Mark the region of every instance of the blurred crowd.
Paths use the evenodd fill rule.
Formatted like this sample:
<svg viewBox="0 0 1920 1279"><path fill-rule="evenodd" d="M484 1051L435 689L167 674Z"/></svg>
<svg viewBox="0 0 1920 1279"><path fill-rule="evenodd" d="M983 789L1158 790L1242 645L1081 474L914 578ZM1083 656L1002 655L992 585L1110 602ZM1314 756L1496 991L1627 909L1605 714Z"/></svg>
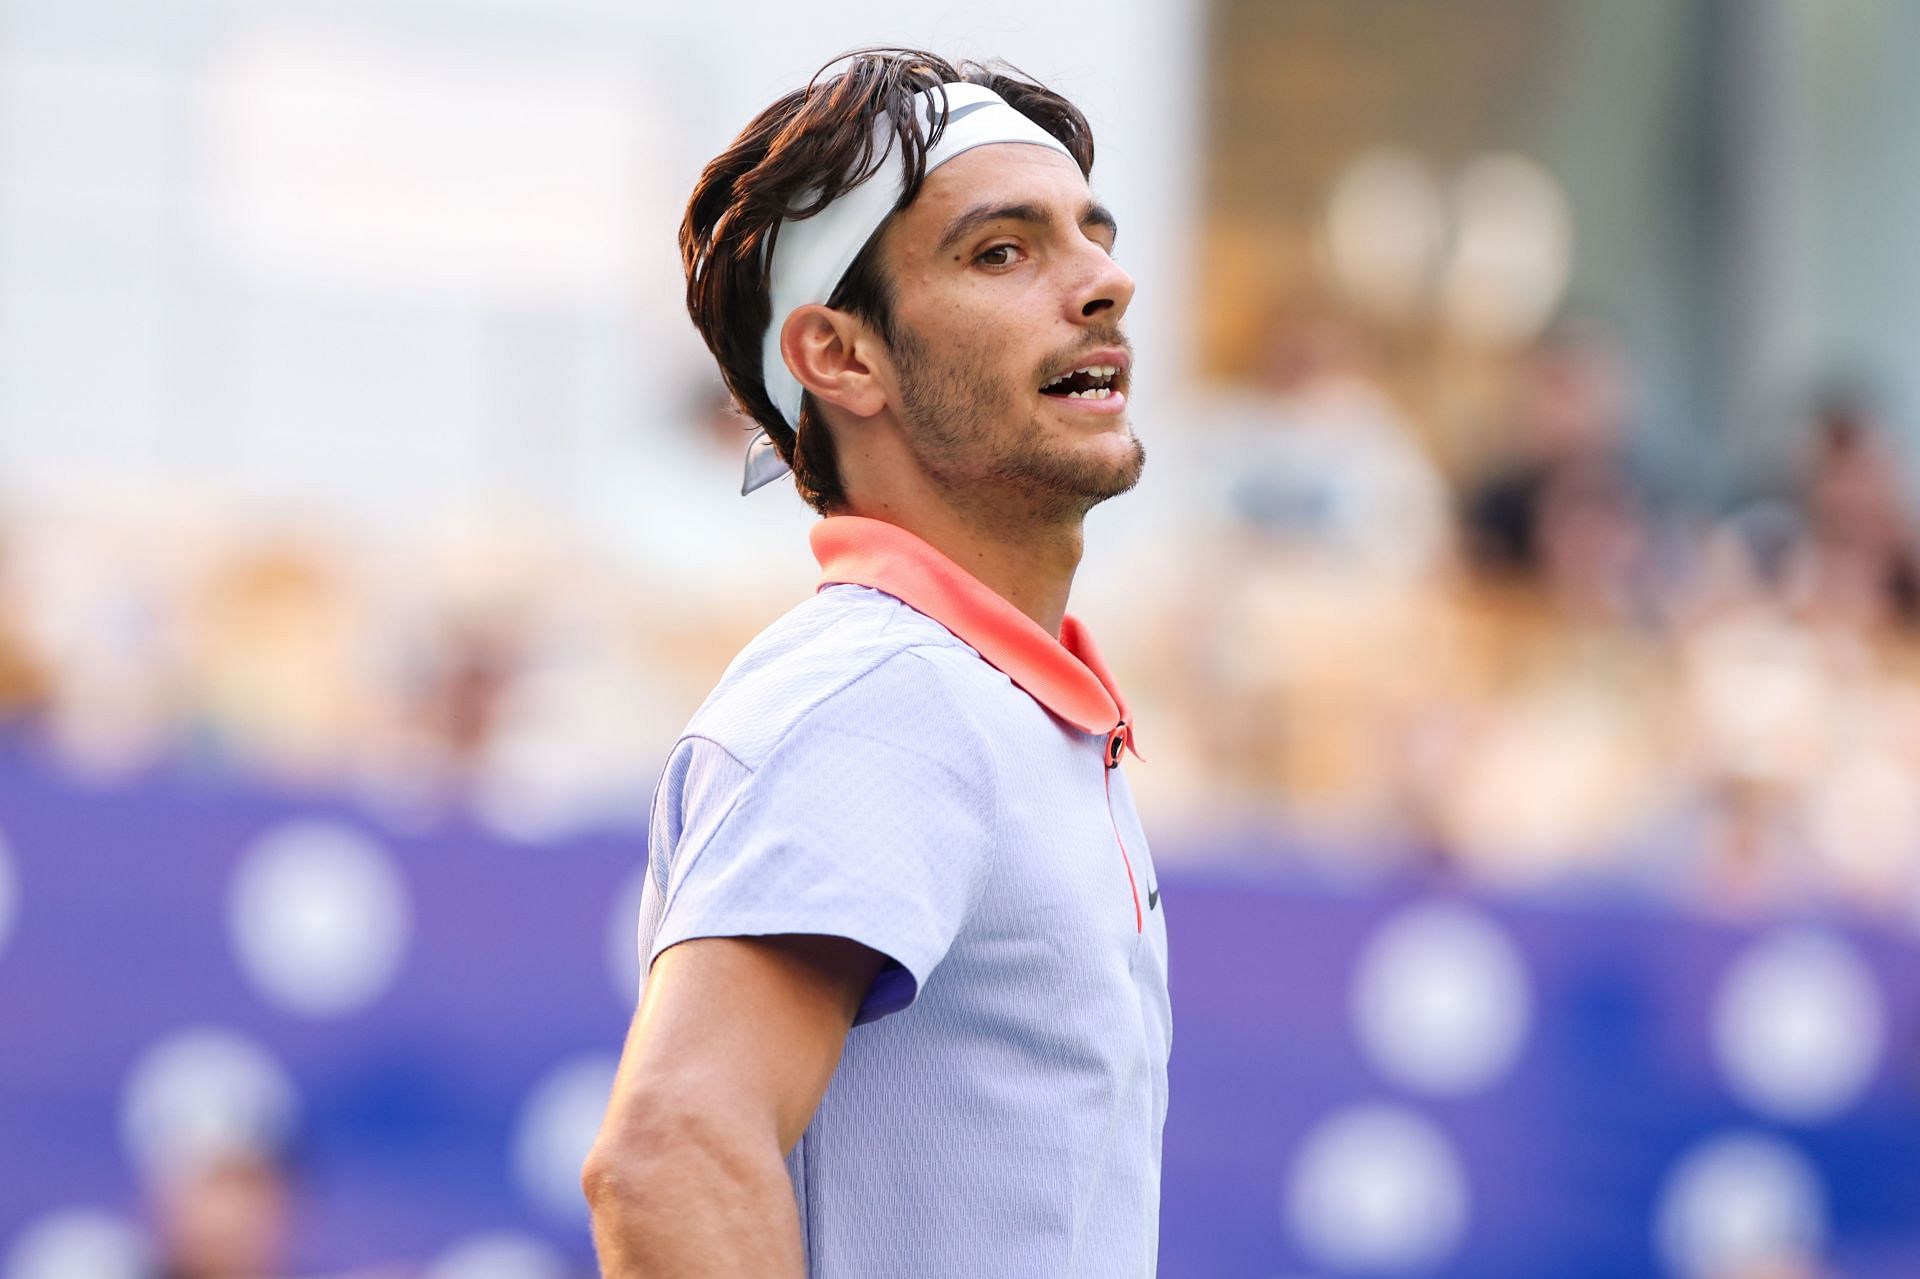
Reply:
<svg viewBox="0 0 1920 1279"><path fill-rule="evenodd" d="M428 822L457 806L476 806L493 825L534 840L643 813L653 769L677 728L678 705L662 693L690 652L685 617L653 608L630 576L552 532L511 518L459 520L409 543L324 521L148 493L100 495L11 511L0 546L0 707L32 747L53 752L63 766L109 782L158 767L357 796L387 820Z"/></svg>
<svg viewBox="0 0 1920 1279"><path fill-rule="evenodd" d="M1248 382L1203 398L1192 422L1142 425L1157 463L1135 501L1159 507L1183 549L1126 586L1159 606L1099 629L1153 736L1138 783L1171 857L1236 825L1338 871L1419 867L1500 885L1640 890L1731 913L1834 902L1900 920L1920 917L1920 692L1911 679L1920 596L1913 513L1889 426L1857 388L1810 393L1782 471L1705 486L1649 452L1632 360L1603 327L1563 322L1515 355L1472 433L1447 436L1383 368L1358 327L1326 315L1277 321ZM0 705L26 738L82 771L113 777L160 764L354 792L397 820L463 807L530 839L609 821L639 824L663 753L733 651L802 590L666 590L637 564L520 519L478 518L412 544L280 515L139 495L12 510L0 522ZM739 455L738 421L690 421L723 470Z"/></svg>
<svg viewBox="0 0 1920 1279"><path fill-rule="evenodd" d="M1258 389L1229 401L1210 464L1213 547L1182 609L1203 623L1187 629L1189 685L1178 698L1206 716L1183 747L1250 809L1296 834L1295 845L1339 863L1417 864L1499 885L1655 892L1719 913L1841 905L1906 923L1920 910L1920 698L1912 679L1920 614L1913 514L1892 432L1859 388L1812 391L1798 413L1790 461L1775 474L1695 475L1650 453L1633 365L1605 328L1566 322L1522 351L1472 449L1452 448L1398 405L1351 330L1324 320L1279 333ZM1749 441L1721 440L1723 457L1764 454Z"/></svg>

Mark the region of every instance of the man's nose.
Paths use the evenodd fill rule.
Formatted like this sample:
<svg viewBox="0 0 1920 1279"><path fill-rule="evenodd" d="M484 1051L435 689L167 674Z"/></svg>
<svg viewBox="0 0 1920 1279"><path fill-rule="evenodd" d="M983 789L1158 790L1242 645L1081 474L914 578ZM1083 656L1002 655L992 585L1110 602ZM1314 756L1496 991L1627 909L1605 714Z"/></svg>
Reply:
<svg viewBox="0 0 1920 1279"><path fill-rule="evenodd" d="M1086 264L1086 276L1074 291L1073 304L1079 321L1097 320L1107 324L1116 323L1125 315L1136 288L1132 278L1107 251L1089 238L1080 256Z"/></svg>

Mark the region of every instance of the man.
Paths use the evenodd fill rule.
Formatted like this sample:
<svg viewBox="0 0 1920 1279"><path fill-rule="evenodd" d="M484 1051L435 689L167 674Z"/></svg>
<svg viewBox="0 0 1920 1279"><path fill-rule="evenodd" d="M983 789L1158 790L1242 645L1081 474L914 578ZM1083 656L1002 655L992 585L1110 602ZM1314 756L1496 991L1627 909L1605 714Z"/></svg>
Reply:
<svg viewBox="0 0 1920 1279"><path fill-rule="evenodd" d="M1124 699L1066 603L1088 509L1136 483L1144 455L1124 417L1131 356L1120 328L1134 285L1112 258L1115 219L1089 195L1092 141L1083 116L1060 96L1011 75L910 50L867 51L768 108L701 176L681 232L691 311L735 397L766 431L749 453L749 489L791 468L801 494L826 517L812 535L823 587L743 650L676 746L656 795L639 943L649 973L602 1131L583 1176L607 1276L1135 1278L1154 1273L1170 1024L1158 886L1119 763L1133 736Z"/></svg>

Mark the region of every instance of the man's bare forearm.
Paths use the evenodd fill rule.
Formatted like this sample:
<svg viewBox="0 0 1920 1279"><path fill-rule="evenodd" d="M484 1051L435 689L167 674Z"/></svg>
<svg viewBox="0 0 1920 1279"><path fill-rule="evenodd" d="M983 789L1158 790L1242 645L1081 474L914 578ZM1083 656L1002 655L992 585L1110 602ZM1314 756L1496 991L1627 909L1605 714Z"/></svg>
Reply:
<svg viewBox="0 0 1920 1279"><path fill-rule="evenodd" d="M655 1146L646 1154L595 1151L585 1175L595 1240L604 1279L799 1279L805 1270L792 1185L776 1150L720 1141L686 1140Z"/></svg>

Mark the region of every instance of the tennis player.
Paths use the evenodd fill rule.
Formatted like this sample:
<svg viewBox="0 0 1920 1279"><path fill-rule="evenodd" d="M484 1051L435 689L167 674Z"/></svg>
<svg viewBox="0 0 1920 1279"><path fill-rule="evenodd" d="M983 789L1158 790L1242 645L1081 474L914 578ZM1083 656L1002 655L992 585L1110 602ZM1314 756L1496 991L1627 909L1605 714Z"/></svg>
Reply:
<svg viewBox="0 0 1920 1279"><path fill-rule="evenodd" d="M1134 732L1125 701L1083 626L1065 612L1089 508L1134 486L1145 456L1125 416L1132 358L1121 328L1135 285L1114 259L1115 219L1089 192L1094 143L1081 112L1057 94L1008 72L904 49L852 54L764 111L699 178L681 232L690 310L734 396L765 432L749 449L747 490L786 473L822 518L811 535L822 585L738 655L673 750L655 797L639 943L648 974L602 1131L583 1174L605 1275L844 1279L1137 1279L1154 1274L1170 1022L1159 888L1121 766Z"/></svg>

